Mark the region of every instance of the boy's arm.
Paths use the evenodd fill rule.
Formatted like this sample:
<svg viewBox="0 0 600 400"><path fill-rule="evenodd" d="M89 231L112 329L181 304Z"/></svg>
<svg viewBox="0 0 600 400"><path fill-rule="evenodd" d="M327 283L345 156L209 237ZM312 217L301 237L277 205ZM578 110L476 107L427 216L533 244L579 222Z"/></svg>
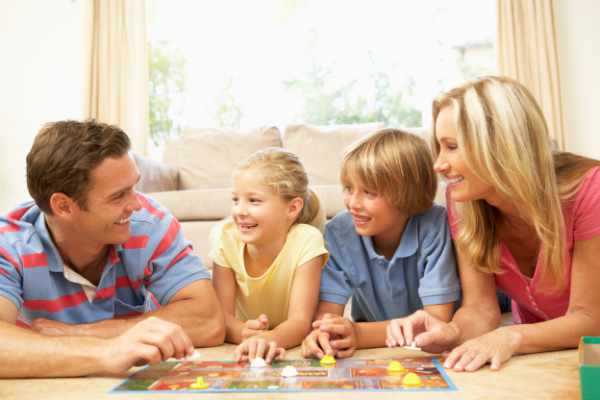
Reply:
<svg viewBox="0 0 600 400"><path fill-rule="evenodd" d="M213 262L213 283L219 302L223 308L225 323L225 340L231 343L238 344L243 341L243 337L242 333L245 326L244 322L241 321L236 318L236 308L235 304L236 288L236 283L234 273L231 268L221 266Z"/></svg>

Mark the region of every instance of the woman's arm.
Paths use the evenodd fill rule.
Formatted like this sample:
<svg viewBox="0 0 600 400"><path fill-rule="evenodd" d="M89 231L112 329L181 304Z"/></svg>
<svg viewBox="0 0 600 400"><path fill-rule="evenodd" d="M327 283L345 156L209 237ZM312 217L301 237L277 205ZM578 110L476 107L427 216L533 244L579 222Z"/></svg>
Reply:
<svg viewBox="0 0 600 400"><path fill-rule="evenodd" d="M225 323L226 333L225 340L230 343L239 344L243 339L242 334L245 324L236 318L235 304L236 290L236 285L235 276L233 270L213 263L213 283L217 296L222 306L225 319Z"/></svg>

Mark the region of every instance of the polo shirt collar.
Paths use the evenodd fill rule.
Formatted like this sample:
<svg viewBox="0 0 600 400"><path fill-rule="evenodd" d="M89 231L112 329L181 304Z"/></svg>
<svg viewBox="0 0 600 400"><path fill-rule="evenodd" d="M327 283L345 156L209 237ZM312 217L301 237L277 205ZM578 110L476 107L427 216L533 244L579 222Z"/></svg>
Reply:
<svg viewBox="0 0 600 400"><path fill-rule="evenodd" d="M407 258L412 256L416 253L418 246L418 231L416 218L412 215L408 220L399 245L390 261L391 262L398 258ZM361 239L364 245L370 260L379 259L384 257L381 255L377 254L374 247L372 237L368 236L363 236Z"/></svg>

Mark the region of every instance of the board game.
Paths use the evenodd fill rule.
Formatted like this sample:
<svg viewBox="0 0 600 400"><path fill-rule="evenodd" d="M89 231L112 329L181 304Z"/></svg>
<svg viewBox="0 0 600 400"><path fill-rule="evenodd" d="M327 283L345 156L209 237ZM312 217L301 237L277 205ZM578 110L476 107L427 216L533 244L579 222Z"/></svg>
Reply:
<svg viewBox="0 0 600 400"><path fill-rule="evenodd" d="M391 359L348 359L338 360L335 366L322 366L317 359L295 359L275 361L263 368L251 368L248 362L196 360L192 361L168 361L147 367L135 373L111 391L115 393L158 391L182 393L203 391L211 393L242 392L285 392L318 391L439 391L457 390L444 371L436 357L424 356L422 357L406 357ZM293 366L298 376L288 377L282 376L282 370L288 366ZM394 363L396 368L390 368Z"/></svg>

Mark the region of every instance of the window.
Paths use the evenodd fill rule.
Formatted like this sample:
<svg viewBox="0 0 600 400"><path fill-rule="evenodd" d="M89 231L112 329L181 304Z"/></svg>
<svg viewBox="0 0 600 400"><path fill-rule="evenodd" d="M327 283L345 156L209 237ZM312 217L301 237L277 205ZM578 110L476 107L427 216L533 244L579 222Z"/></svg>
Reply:
<svg viewBox="0 0 600 400"><path fill-rule="evenodd" d="M151 55L151 132L154 143L159 145L166 137L179 134L183 127L250 127L267 124L282 126L296 121L321 125L381 121L390 126L428 126L431 101L440 91L475 76L494 73L496 68L494 48L496 25L495 0L432 0L428 1L368 0L263 0L254 1L230 0L194 2L166 0L149 0L149 31Z"/></svg>

